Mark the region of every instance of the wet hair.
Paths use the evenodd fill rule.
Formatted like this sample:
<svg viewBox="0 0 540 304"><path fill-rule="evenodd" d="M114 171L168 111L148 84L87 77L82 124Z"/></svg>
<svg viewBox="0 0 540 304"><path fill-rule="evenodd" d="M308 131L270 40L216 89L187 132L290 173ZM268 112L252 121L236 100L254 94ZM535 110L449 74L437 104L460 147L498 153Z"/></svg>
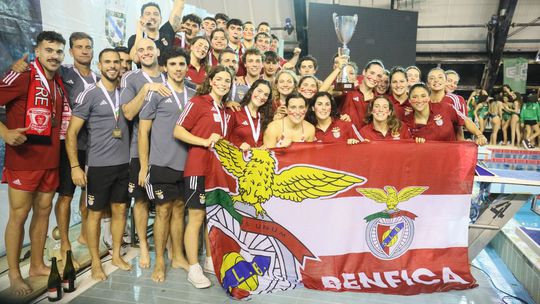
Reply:
<svg viewBox="0 0 540 304"><path fill-rule="evenodd" d="M406 71L400 66L396 66L391 69L389 77L389 81L391 82L394 75L398 73L399 73L403 74L406 80L408 80L406 73Z"/></svg>
<svg viewBox="0 0 540 304"><path fill-rule="evenodd" d="M381 95L374 98L373 101L368 104L368 110L367 108L366 118L363 120L368 124L373 123L373 108L376 100L381 99L385 100L389 106L390 113L387 119L387 124L389 132L392 134L400 133L400 131L402 124L400 120L396 116L393 104L385 95Z"/></svg>
<svg viewBox="0 0 540 304"><path fill-rule="evenodd" d="M113 49L119 53L124 53L129 55L129 51L127 47L122 46L118 46Z"/></svg>
<svg viewBox="0 0 540 304"><path fill-rule="evenodd" d="M384 71L385 69L385 68L381 60L377 59L372 59L374 60L371 60L365 65L364 70L366 70L366 71L373 65L379 65Z"/></svg>
<svg viewBox="0 0 540 304"><path fill-rule="evenodd" d="M40 45L43 41L55 42L60 43L64 45L67 43L61 34L53 31L43 31L38 34L36 41L36 45Z"/></svg>
<svg viewBox="0 0 540 304"><path fill-rule="evenodd" d="M298 75L300 70L301 64L305 61L312 61L314 65L314 69L317 70L318 68L318 63L316 58L310 55L306 55L299 59L296 67Z"/></svg>
<svg viewBox="0 0 540 304"><path fill-rule="evenodd" d="M234 18L229 20L228 19L226 26L227 30L228 29L230 25L243 26L243 22L239 19Z"/></svg>
<svg viewBox="0 0 540 304"><path fill-rule="evenodd" d="M278 36L272 33L271 36L272 40L279 40L279 38L277 37Z"/></svg>
<svg viewBox="0 0 540 304"><path fill-rule="evenodd" d="M252 84L250 88L246 93L240 103L242 107L247 105L251 100L254 91L259 85L263 85L267 86L270 90L270 95L269 93L268 99L265 104L259 107L258 111L261 115L261 130L264 132L268 124L272 121L273 117L272 100L272 90L271 83L264 79L258 79Z"/></svg>
<svg viewBox="0 0 540 304"><path fill-rule="evenodd" d="M306 115L306 120L312 124L315 125L317 124L317 120L316 115L313 109L317 101L317 99L324 97L328 98L331 106L330 117L334 119L339 119L340 115L338 107L336 102L334 98L331 93L325 92L317 92L312 98L307 112Z"/></svg>
<svg viewBox="0 0 540 304"><path fill-rule="evenodd" d="M230 69L226 67L221 65L217 65L217 66L212 67L208 73L206 78L204 82L201 86L197 88L197 92L196 94L197 96L210 94L209 93L213 90L210 84L210 82L217 74L221 72L228 72L231 78L231 84L229 90L229 92L223 96L222 101L222 102L227 101L230 93L230 89L231 89L234 82L234 72Z"/></svg>
<svg viewBox="0 0 540 304"><path fill-rule="evenodd" d="M176 47L172 47L174 48L168 48L162 53L158 59L160 67L161 66L166 66L168 61L169 60L173 58L180 57L184 57L185 60L187 65L191 64L190 63L190 57L186 50L182 48Z"/></svg>
<svg viewBox="0 0 540 304"><path fill-rule="evenodd" d="M203 21L209 20L215 23L217 23L215 18L208 16L204 18L203 17Z"/></svg>
<svg viewBox="0 0 540 304"><path fill-rule="evenodd" d="M264 62L265 59L263 54L259 49L252 47L254 48L249 48L246 50L245 51L242 56L242 62L244 62L245 64L248 55L256 55L261 57L261 62Z"/></svg>
<svg viewBox="0 0 540 304"><path fill-rule="evenodd" d="M81 32L74 32L70 35L69 40L69 46L71 50L75 41L85 39L89 39L91 43L92 47L93 45L93 38L89 35L87 33Z"/></svg>
<svg viewBox="0 0 540 304"><path fill-rule="evenodd" d="M424 83L423 82L419 82L417 83L412 85L409 89L409 96L410 96L413 90L417 88L421 88L425 89L430 95L431 91L428 86Z"/></svg>
<svg viewBox="0 0 540 304"><path fill-rule="evenodd" d="M485 102L488 100L488 95L479 95L478 99L478 103Z"/></svg>
<svg viewBox="0 0 540 304"><path fill-rule="evenodd" d="M98 56L98 60L101 61L102 56L106 53L113 52L117 54L119 53L113 48L106 48L102 50L101 50Z"/></svg>
<svg viewBox="0 0 540 304"><path fill-rule="evenodd" d="M195 23L200 27L202 22L202 19L198 16L194 14L187 14L189 15L185 15L182 19L182 23L184 23L188 21L191 21Z"/></svg>
<svg viewBox="0 0 540 304"><path fill-rule="evenodd" d="M249 24L253 25L253 22L251 21L247 21L243 23L245 24L243 25Z"/></svg>
<svg viewBox="0 0 540 304"><path fill-rule="evenodd" d="M536 94L532 93L530 93L530 94L526 96L524 102L527 103L534 103L538 102L538 96Z"/></svg>
<svg viewBox="0 0 540 304"><path fill-rule="evenodd" d="M141 16L145 15L144 14L145 9L149 7L156 7L159 12L161 16L161 10L159 5L155 2L149 2L142 5L141 10Z"/></svg>
<svg viewBox="0 0 540 304"><path fill-rule="evenodd" d="M297 91L293 91L292 93L287 96L285 102L285 106L288 107L290 99L296 99L294 98L299 99L297 98L304 100L306 107L308 106L308 102L305 97L304 97L299 93Z"/></svg>
<svg viewBox="0 0 540 304"><path fill-rule="evenodd" d="M266 51L264 54L265 62L279 63L279 56L276 52L272 51Z"/></svg>
<svg viewBox="0 0 540 304"><path fill-rule="evenodd" d="M229 17L226 14L222 13L219 13L215 14L214 18L216 21L217 24L217 20L225 20L227 22L229 21Z"/></svg>

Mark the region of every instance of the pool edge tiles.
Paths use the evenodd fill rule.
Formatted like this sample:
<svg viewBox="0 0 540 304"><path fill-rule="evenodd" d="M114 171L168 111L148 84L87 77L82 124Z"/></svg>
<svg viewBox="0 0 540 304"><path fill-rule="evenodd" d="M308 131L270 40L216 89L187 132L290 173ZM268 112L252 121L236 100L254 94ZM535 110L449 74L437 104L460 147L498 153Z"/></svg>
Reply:
<svg viewBox="0 0 540 304"><path fill-rule="evenodd" d="M532 249L517 235L516 230L520 225L512 218L501 230L491 242L491 244L499 256L504 262L513 274L529 293L536 303L540 303L540 256Z"/></svg>

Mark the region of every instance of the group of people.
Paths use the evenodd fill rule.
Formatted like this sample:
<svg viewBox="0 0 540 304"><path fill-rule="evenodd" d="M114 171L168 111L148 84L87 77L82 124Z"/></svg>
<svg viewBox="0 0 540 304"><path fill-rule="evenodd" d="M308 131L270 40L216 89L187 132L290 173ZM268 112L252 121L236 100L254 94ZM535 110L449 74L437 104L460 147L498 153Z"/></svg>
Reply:
<svg viewBox="0 0 540 304"><path fill-rule="evenodd" d="M486 132L486 127L489 123L491 127L491 135L490 144L495 145L522 146L526 149L531 149L540 146L540 104L538 100L540 96L540 88L535 95L534 93L523 96L518 92L513 91L509 85L503 85L501 92L497 93L492 98L485 90L479 89L472 92L468 100L469 117L476 122L482 132ZM498 140L499 136L499 131L502 131L502 140Z"/></svg>
<svg viewBox="0 0 540 304"><path fill-rule="evenodd" d="M91 257L92 279L106 280L99 253L102 229L105 240L112 243L112 264L126 271L132 266L122 258L121 249L127 209L131 200L135 202L133 211L140 248L139 265L143 268L151 267L147 234L149 204L154 203L156 212L153 231L156 255L152 277L157 283L166 279L166 249L173 268L184 268L188 273L188 279L196 288L206 288L211 284L204 272L214 273L210 247L206 245L206 257L200 266L198 253L200 230L205 228L205 177L213 143L224 138L244 151L251 149L285 148L293 143L308 142L355 144L377 140L451 141L464 140L463 126L472 133L477 144L486 144L486 138L467 115L467 105L462 98L451 93L456 88L459 77L456 72L434 68L427 74L427 84L421 82L420 70L416 67L386 69L380 60L372 60L361 70L345 56L335 56L331 73L322 81L316 77L318 61L310 55L300 58L300 50L296 49L292 58L286 61L275 52L277 36L271 34L268 23L254 24L220 14L202 19L192 14L182 16L184 1L176 0L168 20L162 26L162 15L158 4L150 2L142 6L136 34L129 38L128 47L106 48L98 53L98 72L92 72L93 40L87 33L75 32L69 38L69 52L74 61L73 65L63 65L65 39L54 31L40 32L35 50L36 60L28 64L23 58L15 63L0 84L0 104L7 107L7 123L0 123L0 135L7 145L3 180L8 184L10 210L6 242L11 288L16 295L24 295L32 291L20 273L19 262L26 218L32 208L30 276L48 275L50 270L43 261L43 251L54 194L58 192L55 212L61 238L61 255L72 248L69 236L70 204L77 186L82 188L81 205L82 228L79 242L88 246ZM354 88L348 91L336 91L335 81L345 71Z"/></svg>

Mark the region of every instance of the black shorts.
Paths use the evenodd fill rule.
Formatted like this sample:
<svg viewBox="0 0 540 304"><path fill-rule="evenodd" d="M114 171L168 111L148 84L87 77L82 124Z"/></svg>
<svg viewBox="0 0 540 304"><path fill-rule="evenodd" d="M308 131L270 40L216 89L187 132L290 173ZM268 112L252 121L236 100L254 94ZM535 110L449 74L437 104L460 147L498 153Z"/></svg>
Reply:
<svg viewBox="0 0 540 304"><path fill-rule="evenodd" d="M205 198L205 176L187 176L184 181L185 187L185 207L192 209L206 209Z"/></svg>
<svg viewBox="0 0 540 304"><path fill-rule="evenodd" d="M147 184L146 188L149 199L154 201L156 204L184 198L184 182L183 171L178 171L167 167L151 166L147 178Z"/></svg>
<svg viewBox="0 0 540 304"><path fill-rule="evenodd" d="M107 209L111 203L129 203L128 193L126 192L129 178L129 164L126 163L121 165L100 167L88 167L87 172L87 208L94 211L101 211Z"/></svg>
<svg viewBox="0 0 540 304"><path fill-rule="evenodd" d="M140 165L139 158L131 158L129 165L129 177L128 192L129 198L133 198L137 201L141 200L145 201L149 201L149 198L147 194L145 189L138 184L138 178L140 170Z"/></svg>
<svg viewBox="0 0 540 304"><path fill-rule="evenodd" d="M526 125L535 126L538 122L539 121L533 120L525 120L524 123Z"/></svg>
<svg viewBox="0 0 540 304"><path fill-rule="evenodd" d="M60 152L59 175L59 185L56 191L60 196L66 196L73 197L76 187L72 180L71 173L71 165L68 158L66 148L63 140L60 145ZM84 170L86 161L86 151L82 150L78 150L78 157L80 168Z"/></svg>

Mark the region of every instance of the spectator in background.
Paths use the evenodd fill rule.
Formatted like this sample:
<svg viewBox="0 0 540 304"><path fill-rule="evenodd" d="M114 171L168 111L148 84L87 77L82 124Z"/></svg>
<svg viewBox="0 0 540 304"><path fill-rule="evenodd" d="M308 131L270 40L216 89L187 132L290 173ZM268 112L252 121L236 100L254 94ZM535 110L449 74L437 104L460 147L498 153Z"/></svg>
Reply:
<svg viewBox="0 0 540 304"><path fill-rule="evenodd" d="M255 36L254 41L254 46L258 49L263 53L269 50L270 49L270 45L271 37L268 33L264 32L260 32Z"/></svg>
<svg viewBox="0 0 540 304"><path fill-rule="evenodd" d="M120 78L127 72L132 70L132 63L133 61L129 55L129 51L126 47L118 46L120 47L115 47L115 51L119 53L121 62L120 63L121 66L120 71L119 78Z"/></svg>
<svg viewBox="0 0 540 304"><path fill-rule="evenodd" d="M535 147L533 143L535 139L540 135L540 128L539 124L540 120L540 106L538 102L538 96L531 93L525 99L525 101L521 109L520 117L520 121L521 125L525 127L525 131L522 142L524 147L527 149L532 149Z"/></svg>
<svg viewBox="0 0 540 304"><path fill-rule="evenodd" d="M245 50L254 46L255 28L253 23L250 21L248 21L244 23L243 28L243 41L242 43Z"/></svg>
<svg viewBox="0 0 540 304"><path fill-rule="evenodd" d="M376 87L376 91L377 95L384 95L388 94L389 84L389 77L390 73L388 70L384 70L384 73L381 79Z"/></svg>
<svg viewBox="0 0 540 304"><path fill-rule="evenodd" d="M208 53L208 64L210 67L214 66L218 64L218 59L221 52L226 48L227 48L228 42L225 30L221 29L215 29L210 36L210 43L211 49Z"/></svg>
<svg viewBox="0 0 540 304"><path fill-rule="evenodd" d="M202 25L202 29L204 30L204 34L209 40L211 35L211 34L217 27L217 23L215 19L211 17L205 17L203 20Z"/></svg>
<svg viewBox="0 0 540 304"><path fill-rule="evenodd" d="M279 63L279 58L278 54L272 51L268 51L264 53L263 73L262 78L267 80L271 83L273 83L275 77L280 68Z"/></svg>
<svg viewBox="0 0 540 304"><path fill-rule="evenodd" d="M421 81L421 72L419 68L415 66L410 66L405 69L407 76L409 87Z"/></svg>
<svg viewBox="0 0 540 304"><path fill-rule="evenodd" d="M139 64L139 57L137 56L137 52L133 46L136 45L139 40L146 38L153 40L157 48L162 52L167 48L172 46L174 42L176 32L180 30L182 22L182 18L181 18L184 7L184 0L175 0L168 21L160 27L162 21L161 10L158 4L154 2L148 2L141 7L141 15L136 28L136 34L131 36L128 40L128 48L131 57L134 63Z"/></svg>
<svg viewBox="0 0 540 304"><path fill-rule="evenodd" d="M226 14L222 13L217 13L214 18L215 18L217 26L217 28L225 30L227 27L227 22L229 21L229 17Z"/></svg>
<svg viewBox="0 0 540 304"><path fill-rule="evenodd" d="M299 59L296 69L299 76L314 75L316 74L318 68L317 59L310 55L307 55Z"/></svg>
<svg viewBox="0 0 540 304"><path fill-rule="evenodd" d="M257 27L257 33L263 32L270 33L271 31L271 30L270 26L268 22L262 21L264 22L259 23L259 25Z"/></svg>
<svg viewBox="0 0 540 304"><path fill-rule="evenodd" d="M189 49L190 45L195 37L200 33L202 21L200 17L194 14L187 14L182 19L182 23L180 29L176 35L174 45L185 49Z"/></svg>
<svg viewBox="0 0 540 304"><path fill-rule="evenodd" d="M275 34L271 34L271 38L272 38L269 51L275 51L273 52L280 53L278 52L279 48L279 39Z"/></svg>

